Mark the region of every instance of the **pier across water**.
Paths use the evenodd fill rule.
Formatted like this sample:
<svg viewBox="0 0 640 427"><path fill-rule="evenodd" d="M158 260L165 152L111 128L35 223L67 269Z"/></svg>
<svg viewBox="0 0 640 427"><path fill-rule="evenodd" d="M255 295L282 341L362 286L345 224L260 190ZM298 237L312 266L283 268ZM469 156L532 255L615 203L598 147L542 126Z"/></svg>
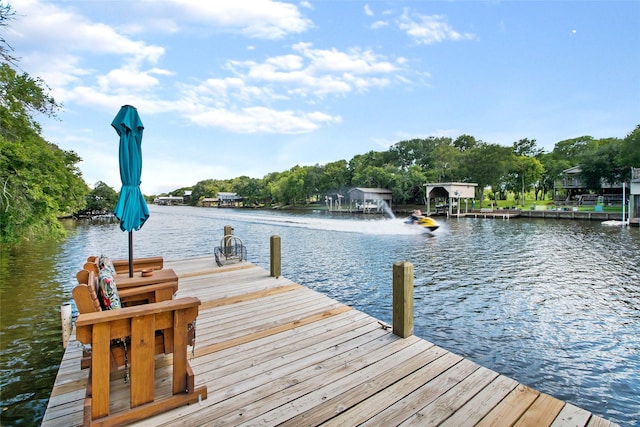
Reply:
<svg viewBox="0 0 640 427"><path fill-rule="evenodd" d="M178 297L195 296L202 301L197 319L196 344L191 355L196 387L206 386L208 397L200 402L178 408L135 423L148 426L197 425L406 425L501 425L608 426L613 424L586 411L537 391L412 335L401 339L390 327L372 317L283 277L275 277L266 270L246 261L218 267L212 255L165 262L165 268L172 268L179 277ZM61 363L42 426L75 426L83 423L83 407L89 371L80 369L82 346L72 337ZM129 394L121 374L112 376L111 412L116 412L127 405ZM157 356L155 379L156 389L163 389L171 375L171 356Z"/></svg>

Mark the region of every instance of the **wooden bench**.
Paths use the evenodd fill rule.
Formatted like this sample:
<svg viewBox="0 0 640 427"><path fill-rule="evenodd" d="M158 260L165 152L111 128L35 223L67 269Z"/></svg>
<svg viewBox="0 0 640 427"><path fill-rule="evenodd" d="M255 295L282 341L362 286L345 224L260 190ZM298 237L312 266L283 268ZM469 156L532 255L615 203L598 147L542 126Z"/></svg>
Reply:
<svg viewBox="0 0 640 427"><path fill-rule="evenodd" d="M80 314L76 321L76 338L83 344L91 345L91 365L84 407L84 425L123 425L149 417L183 405L193 403L207 398L207 386L195 387L195 377L188 361L187 348L189 344L189 331L197 318L200 300L194 297L187 297L172 300L107 311ZM130 336L128 348L130 362L129 408L121 412L110 414L110 394L111 348L113 340ZM173 350L171 395L155 400L155 355L153 347L147 344L154 341L155 332L159 329L172 329L172 346Z"/></svg>

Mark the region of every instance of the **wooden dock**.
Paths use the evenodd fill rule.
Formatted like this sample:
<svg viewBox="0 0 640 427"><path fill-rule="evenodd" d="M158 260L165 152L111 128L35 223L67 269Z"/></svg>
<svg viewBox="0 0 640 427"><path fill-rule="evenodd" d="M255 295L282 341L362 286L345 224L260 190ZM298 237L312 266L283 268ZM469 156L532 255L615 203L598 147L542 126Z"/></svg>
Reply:
<svg viewBox="0 0 640 427"><path fill-rule="evenodd" d="M197 320L196 343L192 365L197 386L207 385L207 399L135 423L145 426L311 425L346 426L363 424L377 426L406 425L433 425L610 426L615 425L586 411L537 391L414 336L402 340L378 320L285 278L270 277L268 271L247 262L218 267L212 256L165 262L165 268L173 268L179 276L179 296L197 296L202 302ZM42 426L75 426L82 425L88 370L80 370L81 345L72 337L61 363ZM128 402L129 394L121 372L111 376L111 413L116 412ZM156 356L156 389L170 388L170 356Z"/></svg>
<svg viewBox="0 0 640 427"><path fill-rule="evenodd" d="M517 210L494 210L482 209L484 210L462 213L458 216L463 217L480 218L487 219L485 218L500 219L509 219L518 217L521 215L521 211ZM459 215L453 214L454 217Z"/></svg>

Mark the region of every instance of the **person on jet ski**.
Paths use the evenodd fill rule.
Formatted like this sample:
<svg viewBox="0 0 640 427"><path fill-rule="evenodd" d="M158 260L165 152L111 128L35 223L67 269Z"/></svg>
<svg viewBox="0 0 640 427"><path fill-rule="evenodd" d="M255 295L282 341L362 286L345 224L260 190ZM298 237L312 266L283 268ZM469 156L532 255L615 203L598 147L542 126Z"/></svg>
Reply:
<svg viewBox="0 0 640 427"><path fill-rule="evenodd" d="M420 209L414 209L411 216L411 223L413 223L417 221L421 218L422 218L422 213Z"/></svg>

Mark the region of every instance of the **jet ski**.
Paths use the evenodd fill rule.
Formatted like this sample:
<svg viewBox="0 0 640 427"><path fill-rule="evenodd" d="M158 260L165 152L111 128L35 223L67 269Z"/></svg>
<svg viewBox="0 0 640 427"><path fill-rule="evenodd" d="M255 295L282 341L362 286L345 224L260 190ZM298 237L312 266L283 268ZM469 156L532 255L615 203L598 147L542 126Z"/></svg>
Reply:
<svg viewBox="0 0 640 427"><path fill-rule="evenodd" d="M421 227L429 229L430 231L434 231L440 227L439 223L432 218L423 216L419 210L415 210L412 216L405 221L406 224L415 225L421 226Z"/></svg>

